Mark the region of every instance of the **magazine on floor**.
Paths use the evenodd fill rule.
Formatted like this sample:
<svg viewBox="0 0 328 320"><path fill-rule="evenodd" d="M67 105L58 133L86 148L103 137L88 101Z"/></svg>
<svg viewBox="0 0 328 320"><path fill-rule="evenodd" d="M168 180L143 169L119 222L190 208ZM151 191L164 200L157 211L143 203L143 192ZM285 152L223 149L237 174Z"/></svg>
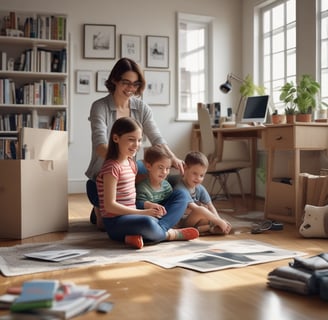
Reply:
<svg viewBox="0 0 328 320"><path fill-rule="evenodd" d="M183 255L159 258L154 258L147 260L147 261L165 268L181 267L201 272L208 272L231 268L238 268L256 264L292 258L298 256L306 255L304 252L286 250L269 245L265 243L249 240L238 240L234 241L217 241L217 244L205 250Z"/></svg>

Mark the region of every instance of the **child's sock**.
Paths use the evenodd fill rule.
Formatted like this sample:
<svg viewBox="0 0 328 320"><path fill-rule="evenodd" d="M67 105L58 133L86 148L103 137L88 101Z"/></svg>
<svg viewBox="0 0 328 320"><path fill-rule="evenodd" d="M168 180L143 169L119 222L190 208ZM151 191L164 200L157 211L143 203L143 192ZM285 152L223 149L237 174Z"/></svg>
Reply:
<svg viewBox="0 0 328 320"><path fill-rule="evenodd" d="M186 228L176 229L170 229L168 232L168 240L171 241L175 241L180 240L184 241L187 240L191 240L199 237L199 232L196 228L190 227Z"/></svg>
<svg viewBox="0 0 328 320"><path fill-rule="evenodd" d="M125 237L125 244L129 245L134 248L139 249L141 249L142 248L144 244L143 245L143 240L142 236L138 235L128 235L126 236Z"/></svg>

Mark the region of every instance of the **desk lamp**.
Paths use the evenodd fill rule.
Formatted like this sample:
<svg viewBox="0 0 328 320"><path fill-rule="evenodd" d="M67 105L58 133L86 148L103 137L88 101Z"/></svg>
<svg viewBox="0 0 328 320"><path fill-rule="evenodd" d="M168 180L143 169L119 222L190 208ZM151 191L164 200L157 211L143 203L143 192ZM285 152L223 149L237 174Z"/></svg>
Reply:
<svg viewBox="0 0 328 320"><path fill-rule="evenodd" d="M235 80L241 83L244 83L244 80L240 78L232 73L230 73L227 75L227 79L225 83L224 83L220 86L220 90L224 93L229 93L232 88L232 80ZM241 105L242 103L243 97L241 96L238 106L236 114L237 121L241 120L239 119L240 113L239 115Z"/></svg>

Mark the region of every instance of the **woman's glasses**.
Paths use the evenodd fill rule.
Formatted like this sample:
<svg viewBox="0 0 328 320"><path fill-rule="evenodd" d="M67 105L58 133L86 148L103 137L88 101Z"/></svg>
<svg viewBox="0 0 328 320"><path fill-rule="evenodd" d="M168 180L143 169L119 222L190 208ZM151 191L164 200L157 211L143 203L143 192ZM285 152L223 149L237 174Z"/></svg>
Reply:
<svg viewBox="0 0 328 320"><path fill-rule="evenodd" d="M132 82L130 81L125 79L121 79L120 81L121 85L126 86L124 87L129 87L131 86L135 88L139 88L141 86L141 82L140 81Z"/></svg>

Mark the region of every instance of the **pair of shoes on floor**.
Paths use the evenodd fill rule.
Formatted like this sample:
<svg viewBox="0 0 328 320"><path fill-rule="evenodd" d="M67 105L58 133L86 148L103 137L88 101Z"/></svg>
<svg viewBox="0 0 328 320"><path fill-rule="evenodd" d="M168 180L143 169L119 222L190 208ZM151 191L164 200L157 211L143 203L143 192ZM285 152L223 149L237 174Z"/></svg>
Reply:
<svg viewBox="0 0 328 320"><path fill-rule="evenodd" d="M268 230L283 230L283 224L279 222L269 220L265 220L260 222L252 224L251 233L254 234L259 234Z"/></svg>
<svg viewBox="0 0 328 320"><path fill-rule="evenodd" d="M126 244L136 249L140 249L143 248L144 242L143 244L143 239L141 235L126 235L125 238L125 244Z"/></svg>

